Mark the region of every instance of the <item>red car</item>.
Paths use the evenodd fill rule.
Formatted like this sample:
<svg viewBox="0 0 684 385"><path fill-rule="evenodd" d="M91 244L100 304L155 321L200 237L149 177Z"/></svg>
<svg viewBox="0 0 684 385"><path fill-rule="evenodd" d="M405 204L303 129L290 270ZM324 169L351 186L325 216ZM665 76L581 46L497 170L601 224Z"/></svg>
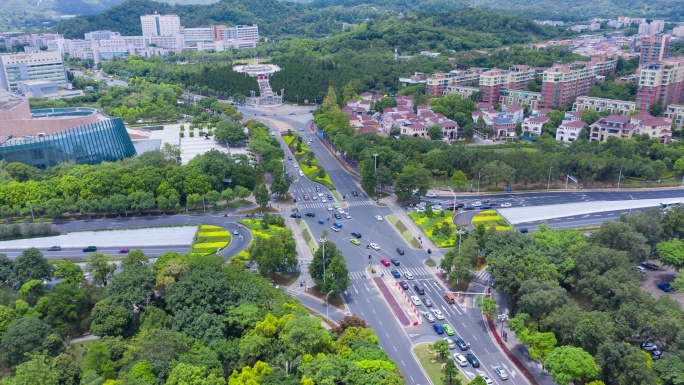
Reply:
<svg viewBox="0 0 684 385"><path fill-rule="evenodd" d="M387 259L383 258L379 261L385 266L388 267L390 266L390 262Z"/></svg>
<svg viewBox="0 0 684 385"><path fill-rule="evenodd" d="M308 194L304 194L304 200L309 200L310 198Z"/></svg>
<svg viewBox="0 0 684 385"><path fill-rule="evenodd" d="M124 248L120 250L119 249L119 253L128 253L129 251L129 249L128 248Z"/></svg>

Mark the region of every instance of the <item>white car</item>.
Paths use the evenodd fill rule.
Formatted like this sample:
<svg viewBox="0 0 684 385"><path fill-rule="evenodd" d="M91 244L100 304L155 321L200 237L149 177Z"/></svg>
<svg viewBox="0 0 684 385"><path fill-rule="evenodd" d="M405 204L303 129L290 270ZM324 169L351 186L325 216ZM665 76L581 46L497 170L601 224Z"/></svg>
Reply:
<svg viewBox="0 0 684 385"><path fill-rule="evenodd" d="M464 367L468 366L468 363L466 359L463 355L458 353L454 353L453 356L453 358L456 363L457 364L462 367Z"/></svg>
<svg viewBox="0 0 684 385"><path fill-rule="evenodd" d="M380 246L378 244L374 243L370 243L370 247L375 250L379 250L380 248Z"/></svg>
<svg viewBox="0 0 684 385"><path fill-rule="evenodd" d="M483 204L481 202L477 201L472 204L475 207L479 207Z"/></svg>
<svg viewBox="0 0 684 385"><path fill-rule="evenodd" d="M493 381L487 376L485 375L481 375L487 385L493 385Z"/></svg>
<svg viewBox="0 0 684 385"><path fill-rule="evenodd" d="M505 202L506 203L502 203L501 205L502 209L504 207L511 207L512 205L511 203Z"/></svg>
<svg viewBox="0 0 684 385"><path fill-rule="evenodd" d="M294 168L299 168L299 167L298 163L295 163L294 166Z"/></svg>
<svg viewBox="0 0 684 385"><path fill-rule="evenodd" d="M346 219L350 219L352 218L350 214L349 213L345 213L345 217Z"/></svg>
<svg viewBox="0 0 684 385"><path fill-rule="evenodd" d="M327 207L328 212L329 211L333 211L333 207L329 205Z"/></svg>
<svg viewBox="0 0 684 385"><path fill-rule="evenodd" d="M321 198L321 202L323 203L327 203L327 199L325 198Z"/></svg>
<svg viewBox="0 0 684 385"><path fill-rule="evenodd" d="M433 309L432 311L435 317L439 320L443 320L444 318L444 316L441 311L437 309Z"/></svg>
<svg viewBox="0 0 684 385"><path fill-rule="evenodd" d="M336 232L340 232L340 228L336 227L337 226L332 226L331 229Z"/></svg>
<svg viewBox="0 0 684 385"><path fill-rule="evenodd" d="M324 194L320 192L318 192L317 195L321 198L325 197L324 196Z"/></svg>
<svg viewBox="0 0 684 385"><path fill-rule="evenodd" d="M419 212L425 212L426 210L426 209L422 207L419 207L414 211Z"/></svg>
<svg viewBox="0 0 684 385"><path fill-rule="evenodd" d="M345 214L345 212L342 208L338 208L337 211L341 214Z"/></svg>
<svg viewBox="0 0 684 385"><path fill-rule="evenodd" d="M435 205L431 206L432 210L435 211L440 211L442 210L442 206L440 205Z"/></svg>
<svg viewBox="0 0 684 385"><path fill-rule="evenodd" d="M433 198L431 197L436 197L436 194L434 193L429 193L425 195L427 196L425 197L429 197Z"/></svg>
<svg viewBox="0 0 684 385"><path fill-rule="evenodd" d="M421 312L421 313L426 320L430 323L434 323L436 319L435 318L433 315L433 314L428 311L423 311L425 312Z"/></svg>
<svg viewBox="0 0 684 385"><path fill-rule="evenodd" d="M451 350L455 349L455 343L453 339L448 337L443 337L443 339L447 344L449 349Z"/></svg>
<svg viewBox="0 0 684 385"><path fill-rule="evenodd" d="M381 221L383 220L381 216L380 215L376 215L375 218L376 220Z"/></svg>
<svg viewBox="0 0 684 385"><path fill-rule="evenodd" d="M423 304L418 296L411 296L411 300L415 306L419 306Z"/></svg>
<svg viewBox="0 0 684 385"><path fill-rule="evenodd" d="M239 233L237 229L236 229L234 230L233 231L234 236L235 235L239 235Z"/></svg>
<svg viewBox="0 0 684 385"><path fill-rule="evenodd" d="M302 172L300 169L299 174L300 176L304 176L303 170Z"/></svg>
<svg viewBox="0 0 684 385"><path fill-rule="evenodd" d="M493 368L494 371L501 380L508 380L508 376L505 370L498 366L497 366Z"/></svg>
<svg viewBox="0 0 684 385"><path fill-rule="evenodd" d="M414 276L409 272L405 272L404 275L408 280L413 280L414 278Z"/></svg>

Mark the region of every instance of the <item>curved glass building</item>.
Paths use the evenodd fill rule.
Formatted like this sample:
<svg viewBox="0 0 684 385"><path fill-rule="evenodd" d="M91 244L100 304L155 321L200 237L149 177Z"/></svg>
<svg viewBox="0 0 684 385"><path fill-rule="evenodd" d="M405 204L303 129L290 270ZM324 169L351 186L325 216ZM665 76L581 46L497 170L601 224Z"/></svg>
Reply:
<svg viewBox="0 0 684 385"><path fill-rule="evenodd" d="M39 133L18 137L12 137L0 144L0 159L4 160L9 163L18 162L39 168L44 168L66 162L73 162L77 164L95 164L105 161L114 161L133 156L136 152L132 142L121 119L117 118L105 117L107 118L50 133ZM36 110L31 111L32 118L42 119L56 118L55 122L62 118L93 115L98 113L96 109L82 108L66 108L62 109Z"/></svg>

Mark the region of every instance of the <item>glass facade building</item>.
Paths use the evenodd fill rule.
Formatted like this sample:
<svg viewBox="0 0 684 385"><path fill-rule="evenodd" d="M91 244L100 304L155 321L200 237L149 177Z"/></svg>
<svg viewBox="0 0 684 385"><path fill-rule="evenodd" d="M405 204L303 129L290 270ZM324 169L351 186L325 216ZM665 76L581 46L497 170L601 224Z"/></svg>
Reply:
<svg viewBox="0 0 684 385"><path fill-rule="evenodd" d="M8 163L19 162L42 169L66 162L73 162L77 164L96 164L106 161L114 161L134 156L136 152L122 120L117 117L93 123L72 128L51 134L17 138L10 139L0 144L0 158ZM38 111L31 111L35 116Z"/></svg>

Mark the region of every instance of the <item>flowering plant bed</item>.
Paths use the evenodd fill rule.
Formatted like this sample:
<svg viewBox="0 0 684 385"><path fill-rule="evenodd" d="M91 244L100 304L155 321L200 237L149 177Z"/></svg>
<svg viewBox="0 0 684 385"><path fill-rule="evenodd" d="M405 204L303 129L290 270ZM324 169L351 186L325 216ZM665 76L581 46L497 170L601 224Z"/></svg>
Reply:
<svg viewBox="0 0 684 385"><path fill-rule="evenodd" d="M385 283L383 279L378 277L373 277L374 280L380 291L388 302L391 308L395 314L402 325L409 326L411 323L408 317L404 311L394 297L390 290Z"/></svg>

